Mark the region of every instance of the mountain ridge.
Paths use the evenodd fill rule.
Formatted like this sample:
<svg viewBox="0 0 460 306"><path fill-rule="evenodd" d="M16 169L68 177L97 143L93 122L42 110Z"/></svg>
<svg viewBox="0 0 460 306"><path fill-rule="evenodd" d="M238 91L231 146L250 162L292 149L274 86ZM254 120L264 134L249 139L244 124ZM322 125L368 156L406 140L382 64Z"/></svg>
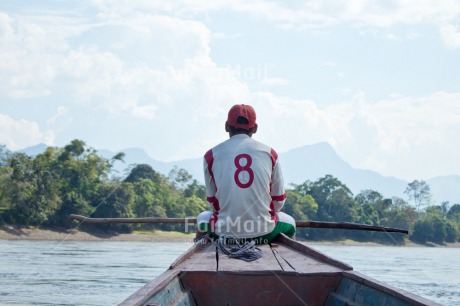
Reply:
<svg viewBox="0 0 460 306"><path fill-rule="evenodd" d="M409 181L391 176L384 176L375 171L366 169L358 169L353 167L339 156L330 144L326 142L321 142L314 144L301 146L279 154L279 158L287 187L291 184L301 184L308 180L314 181L328 174L332 175L348 186L355 195L366 189L376 190L386 197L391 197L395 196L405 198L404 191ZM144 149L132 147L118 151L125 153L125 163L116 162L114 168L118 176L127 176L125 172L129 165L143 163L151 165L153 169L167 176L175 166L186 170L198 181L203 183L203 163L202 158L196 158L167 162L158 161L150 156ZM433 203L439 204L444 201L448 201L452 204L460 202L460 175L449 175L435 177L425 181L430 185ZM44 151L47 146L42 144L16 151L31 155L35 155ZM96 150L102 157L110 159L117 153L106 149Z"/></svg>

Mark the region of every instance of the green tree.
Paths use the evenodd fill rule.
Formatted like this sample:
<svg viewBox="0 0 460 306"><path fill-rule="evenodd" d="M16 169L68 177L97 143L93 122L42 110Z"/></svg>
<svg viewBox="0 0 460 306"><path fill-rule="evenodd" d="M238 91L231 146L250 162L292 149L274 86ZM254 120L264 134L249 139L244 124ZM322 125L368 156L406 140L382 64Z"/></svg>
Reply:
<svg viewBox="0 0 460 306"><path fill-rule="evenodd" d="M286 190L286 195L287 195L283 209L285 213L289 214L296 220L311 220L315 218L318 207L318 205L315 201L311 195L306 194L302 194L293 190Z"/></svg>
<svg viewBox="0 0 460 306"><path fill-rule="evenodd" d="M364 206L371 205L374 210L368 209L370 208L365 208L365 210L370 212L371 215L373 215L375 210L377 213L379 219L384 217L385 212L391 207L392 203L391 199L385 199L379 192L369 189L361 191L357 196L356 194L355 200L359 205ZM375 215L370 218L375 221ZM377 222L373 224L378 224Z"/></svg>
<svg viewBox="0 0 460 306"><path fill-rule="evenodd" d="M6 190L10 205L9 209L4 213L7 221L20 225L42 225L48 222L51 216L55 213L59 206L61 201L57 193L58 185L54 176L47 170L51 159L51 153L47 152L39 155L34 159L22 153L14 153L9 160L9 166L11 169L11 175L6 185Z"/></svg>
<svg viewBox="0 0 460 306"><path fill-rule="evenodd" d="M347 186L331 175L328 175L313 182L307 181L294 189L301 194L312 196L318 206L316 218L321 221L339 221L354 222L357 218L359 209L355 203L352 193ZM339 230L326 230L308 229L308 234L311 239L338 239L351 234L351 233Z"/></svg>
<svg viewBox="0 0 460 306"><path fill-rule="evenodd" d="M208 205L206 201L193 195L192 196L185 198L183 203L184 207L184 215L181 217L196 217L200 213L207 209Z"/></svg>
<svg viewBox="0 0 460 306"><path fill-rule="evenodd" d="M459 239L460 235L458 226L456 222L452 220L448 219L446 221L446 236L445 241L450 243L454 243Z"/></svg>
<svg viewBox="0 0 460 306"><path fill-rule="evenodd" d="M433 231L431 237L431 241L432 241L439 244L444 242L446 240L447 234L447 226L445 220L438 216L432 216L431 221L433 224Z"/></svg>
<svg viewBox="0 0 460 306"><path fill-rule="evenodd" d="M59 192L62 202L53 219L51 224L65 226L70 226L69 217L69 213L86 215L94 211L96 207L100 204L103 198L100 189L103 185L108 183L108 176L111 170L111 164L109 160L99 156L96 150L89 148L85 148L85 143L80 140L74 140L62 149L58 149L54 152L55 157L48 170L59 178Z"/></svg>
<svg viewBox="0 0 460 306"><path fill-rule="evenodd" d="M124 181L127 182L132 182L130 183L136 182L142 179L147 179L151 180L157 184L162 182L162 175L154 170L150 165L146 164L137 164L131 171Z"/></svg>
<svg viewBox="0 0 460 306"><path fill-rule="evenodd" d="M447 218L456 222L458 226L459 224L460 226L460 204L453 204L455 205L451 206L447 214Z"/></svg>
<svg viewBox="0 0 460 306"><path fill-rule="evenodd" d="M126 156L127 155L123 152L120 152L118 153L111 158L111 165L112 165L117 161L123 162L124 164L125 160L124 160Z"/></svg>
<svg viewBox="0 0 460 306"><path fill-rule="evenodd" d="M120 183L118 184L113 184L104 186L101 189L101 196L103 199L94 212L92 217L107 218L129 218L133 217L133 210L135 195L133 187L131 183ZM102 228L118 229L119 230L127 231L131 228L127 225L108 225L106 226L102 226Z"/></svg>
<svg viewBox="0 0 460 306"><path fill-rule="evenodd" d="M85 151L85 142L81 140L75 139L76 140L72 140L70 144L66 145L63 150L59 157L60 162L61 161L65 161L71 159L80 157Z"/></svg>
<svg viewBox="0 0 460 306"><path fill-rule="evenodd" d="M11 170L8 166L9 162L10 154L5 145L0 145L0 222L2 221L2 217L3 213L9 206L9 200L7 196L8 192L8 187L10 179L9 179L11 174Z"/></svg>
<svg viewBox="0 0 460 306"><path fill-rule="evenodd" d="M413 232L410 238L416 242L422 243L425 243L431 240L432 235L433 231L433 224L428 218L424 218L417 221L414 226Z"/></svg>
<svg viewBox="0 0 460 306"><path fill-rule="evenodd" d="M352 194L348 187L342 183L336 178L330 175L326 175L325 177L321 178L314 182L307 181L304 183L296 187L296 191L302 194L307 194L312 196L318 205L317 218L322 221L350 221L350 208L352 207L353 199Z"/></svg>
<svg viewBox="0 0 460 306"><path fill-rule="evenodd" d="M75 140L71 142L74 144L66 146L59 156L54 169L59 174L61 181L61 193L65 194L73 191L81 194L83 198L94 205L97 205L98 202L96 198L100 195L98 190L103 183L108 181L108 177L111 167L110 162L106 159L98 155L94 149L83 149L79 146L85 143L81 141ZM81 151L86 152L84 155ZM66 156L65 160L62 156Z"/></svg>
<svg viewBox="0 0 460 306"><path fill-rule="evenodd" d="M4 144L0 144L0 168L2 168L7 167L10 154L11 154Z"/></svg>
<svg viewBox="0 0 460 306"><path fill-rule="evenodd" d="M385 210L380 220L380 225L382 226L398 228L405 229L409 230L412 229L416 221L417 213L414 207L410 205L404 200L397 197L393 197L392 200L388 199L391 203L389 208ZM379 238L382 242L386 242L400 244L404 243L406 235L400 234L388 234L386 235L380 235Z"/></svg>
<svg viewBox="0 0 460 306"><path fill-rule="evenodd" d="M429 205L431 201L431 197L430 186L423 180L419 181L415 180L408 184L404 193L408 195L409 201L412 201L416 209L419 213L421 208Z"/></svg>
<svg viewBox="0 0 460 306"><path fill-rule="evenodd" d="M164 190L161 190L161 185L157 184L153 181L149 179L140 179L133 183L134 190L135 194L134 212L137 217L167 217L165 207L168 203L164 203Z"/></svg>
<svg viewBox="0 0 460 306"><path fill-rule="evenodd" d="M329 221L334 221L355 222L358 216L353 196L350 191L349 193L345 188L339 188L341 189L334 190L327 199L325 205L325 215L327 214Z"/></svg>
<svg viewBox="0 0 460 306"><path fill-rule="evenodd" d="M177 166L173 166L175 167L170 171L169 176L170 179L174 185L179 185L179 187L183 189L192 178L192 175L182 168L180 170Z"/></svg>
<svg viewBox="0 0 460 306"><path fill-rule="evenodd" d="M436 213L428 213L426 216L419 220L415 224L413 233L411 237L414 241L423 243L428 242L434 242L440 244L446 241L447 235L447 230L448 226L446 221Z"/></svg>
<svg viewBox="0 0 460 306"><path fill-rule="evenodd" d="M206 187L198 182L196 179L193 179L191 183L188 184L184 190L184 196L187 197L195 196L203 200L207 199L206 198Z"/></svg>
<svg viewBox="0 0 460 306"><path fill-rule="evenodd" d="M89 204L87 200L80 194L75 191L71 191L62 195L62 203L59 208L50 220L50 224L62 226L67 227L72 227L74 224L69 217L70 214L74 214L86 216L90 216L94 212L95 208Z"/></svg>
<svg viewBox="0 0 460 306"><path fill-rule="evenodd" d="M380 218L383 218L385 213L391 205L391 200L385 199L379 192L372 190L362 190L359 194L355 196L355 201L357 205L361 207L359 222L362 223L372 225L380 225Z"/></svg>
<svg viewBox="0 0 460 306"><path fill-rule="evenodd" d="M405 228L409 229L413 227L417 219L418 214L414 206L409 205L404 199L397 197L393 197L391 200L391 205L389 210L389 214L385 214L381 220L385 220L386 226L392 226ZM391 220L391 213L392 211L400 212L403 218L398 220L402 221L399 223ZM389 224L392 223L392 225Z"/></svg>
<svg viewBox="0 0 460 306"><path fill-rule="evenodd" d="M446 205L440 205L438 206L430 206L426 208L426 216L425 218L432 222L433 230L431 234L430 241L437 243L442 243L446 240L447 236L448 226L446 219L447 211ZM448 229L451 230L451 228ZM452 233L449 234L452 235Z"/></svg>

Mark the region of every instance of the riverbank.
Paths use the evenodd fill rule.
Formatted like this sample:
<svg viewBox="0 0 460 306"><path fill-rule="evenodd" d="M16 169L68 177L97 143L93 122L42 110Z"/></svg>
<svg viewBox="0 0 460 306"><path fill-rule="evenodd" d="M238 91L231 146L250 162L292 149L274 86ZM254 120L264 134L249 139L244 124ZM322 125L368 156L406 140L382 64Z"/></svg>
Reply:
<svg viewBox="0 0 460 306"><path fill-rule="evenodd" d="M8 225L0 225L0 240L40 240L44 241L48 240L55 241L128 241L151 242L193 242L194 233L187 234L178 232L162 231L135 231L131 233L120 233L94 230L90 232L84 231L77 229L59 229L31 228L24 228ZM309 241L308 244L313 245L343 245L350 246L354 245L365 246L382 246L382 244L371 242L361 242L350 240L341 240L339 241ZM460 248L460 243L448 243L440 245L431 243L425 244L417 244L410 241L406 241L405 247L418 247L422 246L433 247L439 247Z"/></svg>
<svg viewBox="0 0 460 306"><path fill-rule="evenodd" d="M119 233L115 232L94 230L90 232L77 229L60 229L28 228L24 228L8 225L0 225L0 240L39 240L44 241L48 240L55 241L129 241L152 242L193 242L194 234L188 234L176 232L157 231L136 231L132 233Z"/></svg>

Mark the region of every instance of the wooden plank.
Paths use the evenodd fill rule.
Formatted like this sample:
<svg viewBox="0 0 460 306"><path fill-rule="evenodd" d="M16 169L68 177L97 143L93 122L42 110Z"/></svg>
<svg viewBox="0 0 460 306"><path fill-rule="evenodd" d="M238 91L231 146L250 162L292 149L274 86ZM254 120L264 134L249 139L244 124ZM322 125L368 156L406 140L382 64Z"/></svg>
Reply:
<svg viewBox="0 0 460 306"><path fill-rule="evenodd" d="M192 296L191 292L183 287L180 281L180 277L175 277L152 296L148 300L145 305L146 306L174 305L179 306L194 306L196 305Z"/></svg>
<svg viewBox="0 0 460 306"><path fill-rule="evenodd" d="M238 259L231 258L224 254L219 253L218 271L230 271L235 272L246 271L244 272L253 271L283 271L277 260L274 255L269 245L261 245L257 246L262 250L262 257L254 261L248 262Z"/></svg>
<svg viewBox="0 0 460 306"><path fill-rule="evenodd" d="M324 275L298 275L289 273L273 271L260 271L257 273L246 273L220 272L188 272L181 276L182 282L186 288L190 287L197 305L246 305L250 306L267 305L304 305L315 306L324 305L330 292L336 288L340 280L341 276L336 274Z"/></svg>
<svg viewBox="0 0 460 306"><path fill-rule="evenodd" d="M143 287L130 296L125 300L118 306L135 306L144 305L151 296L163 288L175 278L179 276L179 271L175 270L167 270L159 276L152 281L148 283Z"/></svg>
<svg viewBox="0 0 460 306"><path fill-rule="evenodd" d="M346 297L338 294L336 293L330 293L324 306L363 306L359 304L358 304Z"/></svg>
<svg viewBox="0 0 460 306"><path fill-rule="evenodd" d="M358 283L375 289L378 291L391 295L397 298L407 302L411 305L418 306L440 306L442 305L437 303L414 294L404 290L392 286L367 276L355 271L346 271L342 272L343 276L352 280Z"/></svg>
<svg viewBox="0 0 460 306"><path fill-rule="evenodd" d="M268 245L262 245L258 246L262 251L263 256L259 259L251 262L246 262L242 260L230 258L224 254L219 253L219 271L281 271L302 273L337 272L342 270L324 262L325 260L321 255L318 260L318 253L313 251L305 246L301 245L302 252L294 248L281 244L273 243L273 249ZM171 268L178 268L184 271L216 271L217 265L216 261L215 246L212 244L200 244L194 246L172 264ZM307 248L309 254L315 255L315 258L305 253L304 247ZM326 261L331 259L326 257ZM334 265L337 262L333 261Z"/></svg>
<svg viewBox="0 0 460 306"><path fill-rule="evenodd" d="M167 271L146 285L120 304L124 306L133 305L145 305L150 302L155 305L167 299L179 304L226 305L324 305L329 295L337 289L335 301L340 305L341 301L347 304L351 301L366 304L382 303L402 306L406 304L422 306L422 305L437 306L440 305L400 289L392 287L356 272L351 271L351 267L282 235L278 239L279 243L272 243L272 248L268 245L261 245L263 257L251 263L231 258L219 253L219 268L217 272L215 245L210 243L196 244L176 260ZM160 300L151 298L156 295Z"/></svg>
<svg viewBox="0 0 460 306"><path fill-rule="evenodd" d="M294 240L289 238L285 234L281 234L276 237L276 241L287 246L292 248L317 260L322 262L336 267L343 270L352 270L353 268L349 265L340 261L334 259L321 252L309 247L306 245Z"/></svg>
<svg viewBox="0 0 460 306"><path fill-rule="evenodd" d="M351 299L355 303L361 305L380 305L403 306L410 306L413 305L404 300L398 298L384 291L379 290L353 280L349 278L344 277L341 281L336 291L339 294L343 297Z"/></svg>
<svg viewBox="0 0 460 306"><path fill-rule="evenodd" d="M200 242L196 243L192 246L184 253L173 262L169 268L171 269L175 268L181 264L182 263L188 260L196 253L203 252L203 251L208 249L211 245L210 243L205 243Z"/></svg>
<svg viewBox="0 0 460 306"><path fill-rule="evenodd" d="M273 249L278 256L280 262L284 262L286 266L287 266L294 271L307 274L312 273L338 273L344 270L336 267L318 260L308 255L290 247L280 244L278 247Z"/></svg>
<svg viewBox="0 0 460 306"><path fill-rule="evenodd" d="M215 245L208 243L197 247L195 252L194 252L189 256L180 262L173 267L181 271L216 271L217 269L216 256Z"/></svg>
<svg viewBox="0 0 460 306"><path fill-rule="evenodd" d="M280 246L280 245L275 243L271 243L271 249L282 270L286 272L296 272L294 268L289 262L284 259L278 251L278 249Z"/></svg>

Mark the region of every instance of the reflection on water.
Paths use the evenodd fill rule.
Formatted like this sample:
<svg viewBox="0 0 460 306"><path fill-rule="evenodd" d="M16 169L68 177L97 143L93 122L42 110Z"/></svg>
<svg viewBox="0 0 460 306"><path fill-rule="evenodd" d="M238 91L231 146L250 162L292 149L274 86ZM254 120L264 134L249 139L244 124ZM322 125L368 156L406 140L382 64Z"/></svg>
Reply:
<svg viewBox="0 0 460 306"><path fill-rule="evenodd" d="M60 242L38 241L0 241L0 305L116 305L156 276L160 274L181 254L190 247L192 243L104 242ZM460 305L460 249L397 247L328 246L316 245L313 247L335 258L352 265L355 270L392 285L409 291L446 305Z"/></svg>

